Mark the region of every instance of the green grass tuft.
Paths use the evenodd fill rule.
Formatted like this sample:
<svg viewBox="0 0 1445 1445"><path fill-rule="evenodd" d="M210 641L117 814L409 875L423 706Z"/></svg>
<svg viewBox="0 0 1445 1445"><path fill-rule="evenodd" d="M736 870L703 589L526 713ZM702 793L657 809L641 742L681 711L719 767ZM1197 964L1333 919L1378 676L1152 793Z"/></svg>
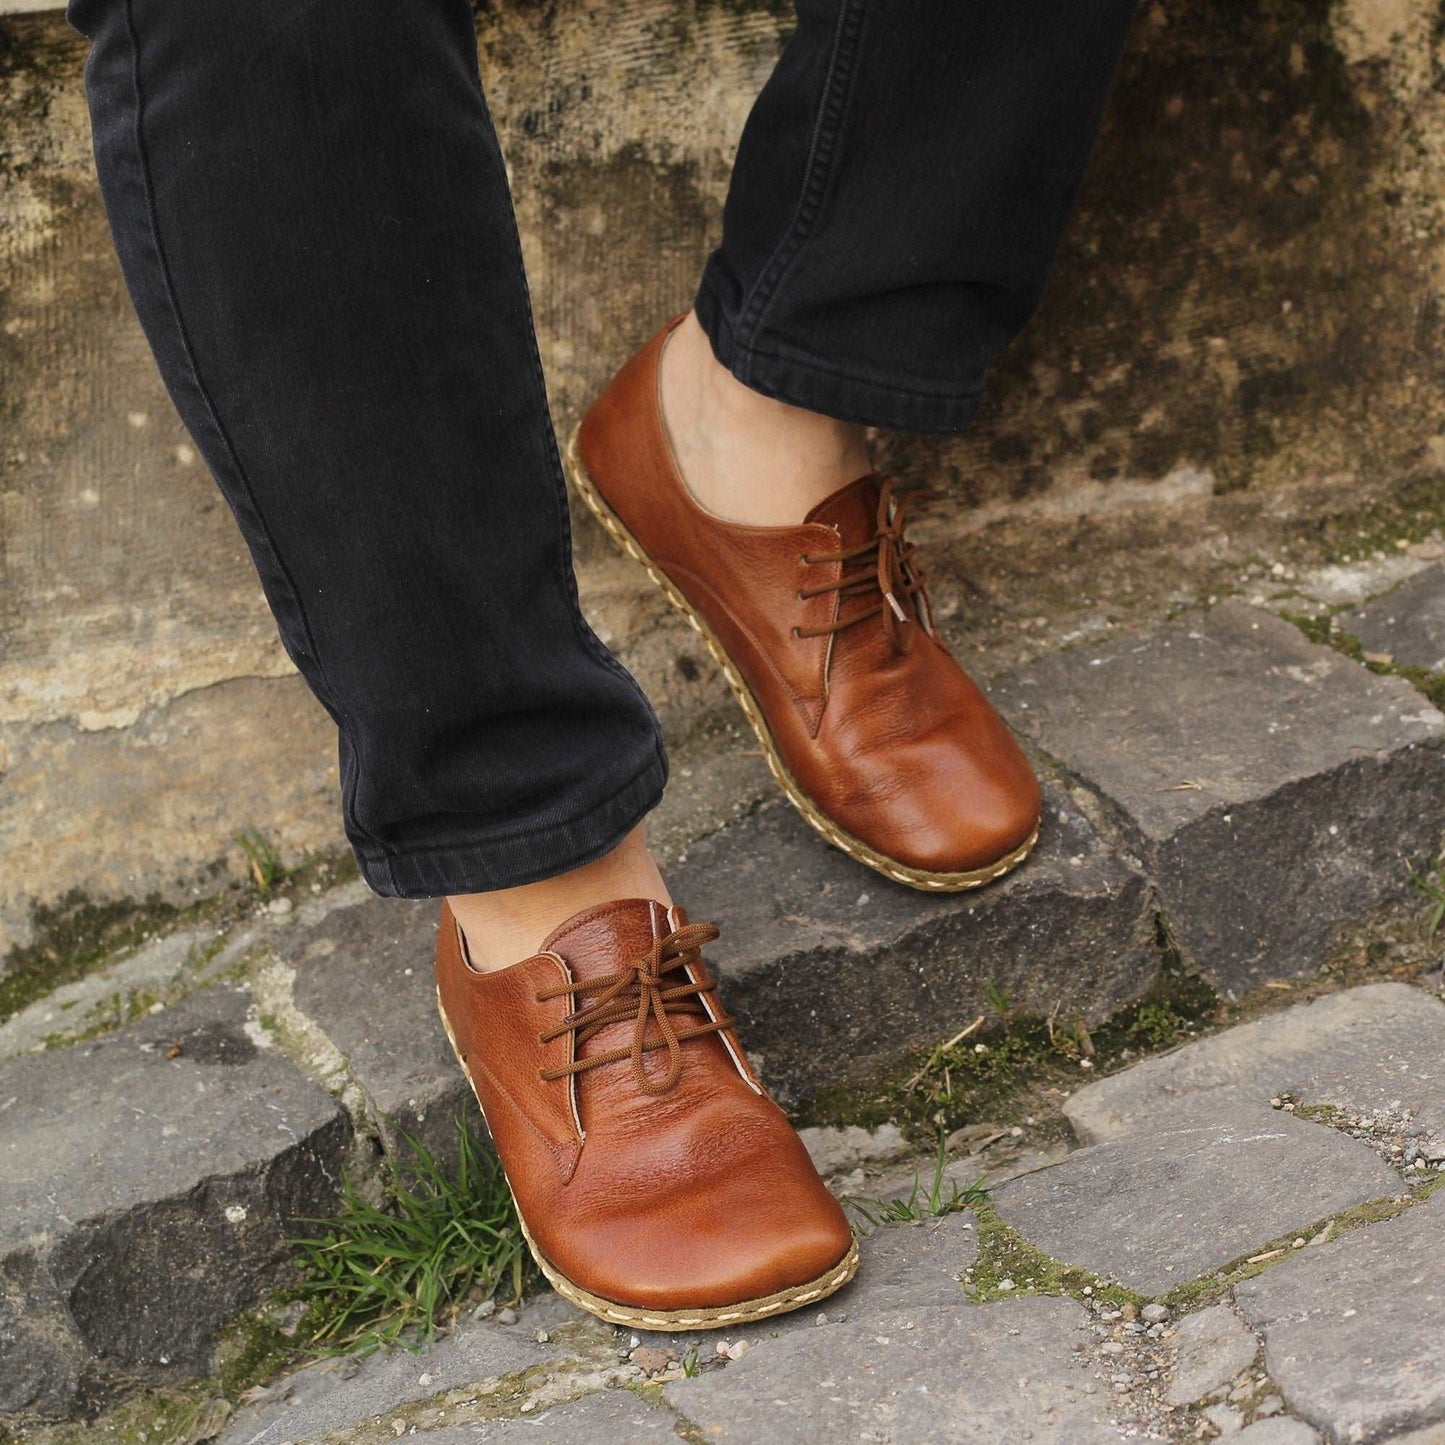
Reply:
<svg viewBox="0 0 1445 1445"><path fill-rule="evenodd" d="M497 1160L480 1145L463 1123L459 1125L456 1171L446 1170L420 1142L402 1135L410 1159L392 1173L386 1203L374 1206L350 1181L344 1188L341 1212L335 1219L302 1221L323 1227L322 1235L292 1241L301 1249L306 1276L297 1293L309 1303L307 1330L314 1347L324 1352L370 1353L382 1345L409 1344L408 1335L432 1339L438 1327L452 1323L472 1292L483 1299L502 1292L513 1301L520 1296L528 1269L528 1255L508 1186Z"/></svg>
<svg viewBox="0 0 1445 1445"><path fill-rule="evenodd" d="M919 1221L979 1207L987 1200L988 1190L982 1185L973 1185L963 1188L945 1173L948 1161L945 1144L941 1139L937 1153L932 1181L925 1190L920 1172L916 1171L909 1196L885 1200L849 1196L843 1201L873 1229L890 1224Z"/></svg>
<svg viewBox="0 0 1445 1445"><path fill-rule="evenodd" d="M286 870L274 848L264 836L257 832L250 831L236 835L235 840L247 858L255 887L260 896L267 897L285 878Z"/></svg>
<svg viewBox="0 0 1445 1445"><path fill-rule="evenodd" d="M1445 854L1439 854L1424 869L1418 870L1412 865L1407 863L1411 888L1426 901L1427 905L1424 926L1426 941L1432 944L1445 919Z"/></svg>

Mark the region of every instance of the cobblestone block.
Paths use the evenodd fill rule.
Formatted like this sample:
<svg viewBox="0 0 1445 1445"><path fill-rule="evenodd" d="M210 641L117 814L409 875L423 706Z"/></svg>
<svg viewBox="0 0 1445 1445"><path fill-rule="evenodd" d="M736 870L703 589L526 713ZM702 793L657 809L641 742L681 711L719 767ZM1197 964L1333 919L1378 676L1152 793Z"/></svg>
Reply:
<svg viewBox="0 0 1445 1445"><path fill-rule="evenodd" d="M1436 672L1445 671L1445 564L1437 564L1420 572L1381 597L1340 617L1340 625L1357 636L1366 651L1390 656L1395 662Z"/></svg>
<svg viewBox="0 0 1445 1445"><path fill-rule="evenodd" d="M1261 1103L1286 1093L1302 1104L1323 1104L1354 1112L1395 1116L1435 1138L1445 1138L1445 1004L1422 989L1397 983L1381 983L1347 990L1240 1025L1139 1064L1078 1090L1065 1104L1065 1113L1082 1143L1092 1143L1159 1126L1184 1108L1207 1108L1206 1096L1220 1088L1237 1088Z"/></svg>
<svg viewBox="0 0 1445 1445"><path fill-rule="evenodd" d="M1336 1445L1381 1438L1409 1428L1445 1423L1445 1208L1433 1200L1391 1219L1354 1230L1236 1287L1235 1300L1254 1325L1264 1331L1266 1367L1294 1413L1319 1426Z"/></svg>
<svg viewBox="0 0 1445 1445"><path fill-rule="evenodd" d="M1241 604L1227 603L1198 616L1049 656L1002 680L993 691L1010 721L1105 801L1158 884L1176 937L1212 983L1230 993L1319 967L1339 926L1407 893L1406 860L1419 861L1439 849L1445 813L1445 718L1402 678L1378 676L1331 649L1310 643L1291 623Z"/></svg>
<svg viewBox="0 0 1445 1445"><path fill-rule="evenodd" d="M995 1198L1000 1214L1032 1243L1052 1255L1148 1295L1159 1295L1226 1264L1287 1233L1370 1200L1403 1193L1401 1179L1365 1145L1333 1130L1236 1098L1210 1100L1209 1110L1152 1133L1133 1135L1078 1150L1061 1164L1011 1181Z"/></svg>
<svg viewBox="0 0 1445 1445"><path fill-rule="evenodd" d="M218 986L97 1042L8 1061L0 1073L0 1411L60 1415L84 1392L89 1401L104 1397L111 1376L198 1373L206 1368L218 1330L278 1278L298 1217L326 1214L332 1208L350 1140L350 1123L333 1099L262 1042L250 1018L246 994Z"/></svg>

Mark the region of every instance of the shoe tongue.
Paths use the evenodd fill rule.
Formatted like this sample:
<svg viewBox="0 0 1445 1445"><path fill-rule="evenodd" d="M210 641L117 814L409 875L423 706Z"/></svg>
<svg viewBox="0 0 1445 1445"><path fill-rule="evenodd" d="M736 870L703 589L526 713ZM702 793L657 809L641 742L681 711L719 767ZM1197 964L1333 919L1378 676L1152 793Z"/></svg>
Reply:
<svg viewBox="0 0 1445 1445"><path fill-rule="evenodd" d="M554 953L563 959L577 984L612 972L648 953L655 940L671 931L667 908L653 900L635 899L614 902L581 912L561 925L544 943L541 951ZM599 1088L609 1090L625 1079L625 1093L651 1106L652 1096L639 1093L633 1081L631 1060L622 1059L581 1074L577 1085L585 1117ZM577 1057L583 1059L616 1049L630 1049L635 1033L635 1020L628 1018L609 1023L581 1044ZM666 1057L649 1052L649 1071L666 1069ZM578 1005L584 1008L599 995L578 995ZM654 1038L657 1024L649 1019L647 1037ZM677 909L679 925L687 923L685 915Z"/></svg>
<svg viewBox="0 0 1445 1445"><path fill-rule="evenodd" d="M539 951L554 953L564 960L576 981L581 981L614 971L644 954L651 948L655 940L671 931L667 907L653 900L630 899L603 904L580 912L559 926L546 940Z"/></svg>
<svg viewBox="0 0 1445 1445"><path fill-rule="evenodd" d="M817 504L805 518L805 524L817 523L836 529L845 549L861 545L873 539L876 530L879 487L879 480L874 473L859 478Z"/></svg>

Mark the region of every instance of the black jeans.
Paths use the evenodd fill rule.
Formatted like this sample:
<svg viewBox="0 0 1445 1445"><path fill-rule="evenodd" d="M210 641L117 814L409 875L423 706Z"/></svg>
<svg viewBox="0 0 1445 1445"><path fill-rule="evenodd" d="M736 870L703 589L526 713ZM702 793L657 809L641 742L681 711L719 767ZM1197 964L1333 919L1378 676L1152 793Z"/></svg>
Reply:
<svg viewBox="0 0 1445 1445"><path fill-rule="evenodd" d="M380 893L415 897L501 888L558 873L607 852L659 799L667 770L657 721L637 686L580 617L571 565L567 512L504 167L479 83L472 13L463 0L70 0L69 21L93 42L86 73L99 176L124 276L169 391L244 531L288 652L339 728L344 821L365 878ZM707 265L695 306L720 359L747 385L815 410L901 430L958 431L971 422L986 365L1033 311L1086 162L1131 13L1132 0L798 0L799 24L744 131L719 247Z"/></svg>

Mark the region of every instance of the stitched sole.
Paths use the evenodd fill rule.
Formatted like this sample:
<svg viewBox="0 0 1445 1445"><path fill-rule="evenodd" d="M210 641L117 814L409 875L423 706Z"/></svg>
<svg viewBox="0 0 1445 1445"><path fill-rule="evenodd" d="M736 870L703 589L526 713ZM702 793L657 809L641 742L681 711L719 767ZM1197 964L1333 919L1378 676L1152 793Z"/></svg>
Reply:
<svg viewBox="0 0 1445 1445"><path fill-rule="evenodd" d="M912 868L893 859L842 829L816 807L793 777L777 750L759 704L722 646L703 619L666 575L652 562L640 544L598 492L582 462L579 447L579 429L574 429L566 450L565 469L573 487L616 545L639 564L701 637L713 659L722 672L759 741L772 774L791 804L816 831L845 853L892 880L924 891L955 892L981 887L1009 873L1028 857L1039 837L1038 825L1024 842L989 866L958 872L934 872Z"/></svg>
<svg viewBox="0 0 1445 1445"><path fill-rule="evenodd" d="M508 1179L521 1230L534 1260L556 1292L575 1305L608 1322L625 1327L672 1331L700 1330L757 1321L809 1305L830 1296L855 1276L859 1265L857 1240L852 1241L843 1259L817 1280L777 1293L727 1306L671 1311L631 1308L590 1293L567 1278L545 1257L532 1236ZM486 1122L485 1110L437 990L437 1004L444 1030Z"/></svg>

